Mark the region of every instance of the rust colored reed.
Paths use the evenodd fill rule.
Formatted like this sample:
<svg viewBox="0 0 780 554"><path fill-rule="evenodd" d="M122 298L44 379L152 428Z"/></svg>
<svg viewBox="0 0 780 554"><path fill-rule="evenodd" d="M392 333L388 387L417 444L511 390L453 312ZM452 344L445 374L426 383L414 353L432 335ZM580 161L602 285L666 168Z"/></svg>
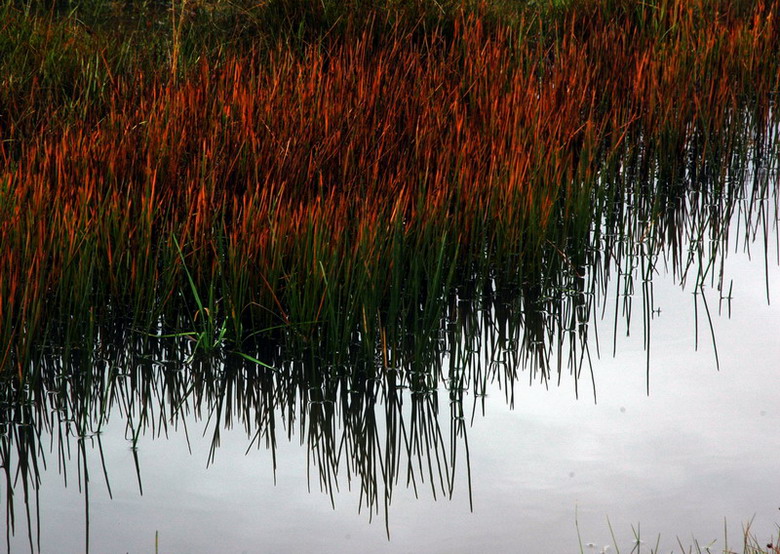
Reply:
<svg viewBox="0 0 780 554"><path fill-rule="evenodd" d="M590 192L603 165L630 147L650 151L689 141L693 128L705 128L714 138L733 112L749 100L759 118L768 115L768 97L778 89L778 6L761 1L742 11L715 2L673 0L638 16L628 8L611 12L584 1L556 29L536 32L532 19L509 26L463 15L450 35L439 29L428 30L423 41L402 25L381 35L370 27L326 40L302 53L280 46L270 51L236 52L215 64L206 57L181 78L172 79L169 72L140 69L128 74L110 72L106 105L77 117L51 105L35 135L25 134L9 109L1 125L6 140L0 144L0 320L6 344L22 344L42 326L49 304L92 306L113 302L154 308L169 301L182 262L173 253L171 236L187 247L185 260L201 285L219 282L235 319L252 306L283 321L307 315L320 320L326 303L348 297L335 284L386 294L383 276L395 265L394 240L413 246L446 234L459 244L459 255L478 255L498 238L511 249L531 251L547 240L549 226L571 218ZM36 86L16 104L36 105ZM7 345L0 352L3 366L12 356Z"/></svg>

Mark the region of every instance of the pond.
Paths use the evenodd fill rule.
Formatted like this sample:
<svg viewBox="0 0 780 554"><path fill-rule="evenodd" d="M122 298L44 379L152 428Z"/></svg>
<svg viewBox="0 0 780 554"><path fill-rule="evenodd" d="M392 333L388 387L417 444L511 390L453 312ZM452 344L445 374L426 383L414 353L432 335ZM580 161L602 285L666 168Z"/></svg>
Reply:
<svg viewBox="0 0 780 554"><path fill-rule="evenodd" d="M780 449L777 363L780 358L778 295L777 171L765 159L742 169L739 182L718 197L687 191L666 220L626 219L619 237L594 228L590 263L571 268L576 288L558 287L559 298L548 298L531 282L502 293L504 285L492 277L478 294L463 288L447 302L438 335L426 341L411 336L412 354L381 347L374 361L379 371L328 366L328 353L286 354L275 348L274 370L227 357L193 358L186 339L147 341L140 348L128 333L101 330L91 351L64 351L55 344L41 360L41 379L18 392L11 383L3 391L1 439L8 551L179 552L321 551L325 552L452 551L599 552L611 548L669 551L684 545L740 545L745 523L762 540L777 530L779 500L776 454Z"/></svg>

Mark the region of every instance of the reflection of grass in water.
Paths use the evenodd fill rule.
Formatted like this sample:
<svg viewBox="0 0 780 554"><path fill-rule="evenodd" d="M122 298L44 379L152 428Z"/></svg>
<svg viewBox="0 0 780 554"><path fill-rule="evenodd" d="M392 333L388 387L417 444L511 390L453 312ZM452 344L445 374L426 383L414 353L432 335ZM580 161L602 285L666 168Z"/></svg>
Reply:
<svg viewBox="0 0 780 554"><path fill-rule="evenodd" d="M2 415L8 431L0 440L7 492L24 490L24 497L8 495L9 534L25 526L14 525L15 499L27 509L27 527L32 534L39 523L33 519L39 501L38 478L45 448L41 433L53 436L58 463L67 483L73 446L78 458L77 476L84 489L87 522L89 518L89 474L86 450L100 445L100 430L112 416L126 420L126 436L135 457L139 490L143 490L137 450L143 448L141 437L157 438L171 430L191 426L193 420L203 422L213 437L208 463L214 462L223 428L242 424L247 434L247 450L265 445L275 455L277 441L287 433L291 439L296 429L308 446L312 484L332 497L346 483L361 490L361 505L372 518L381 514L389 528L388 509L393 489L399 482L422 492L426 486L435 497L452 495L455 450L448 448L437 420L438 410L434 396L404 391L404 387L384 385L374 379L343 375L326 378L297 363L288 363L271 373L251 363L237 363L237 359L200 358L190 362L178 339L155 340L148 351L136 352L136 346L123 346L121 341L137 339L133 334L112 345L107 333L102 348L111 361L96 356L85 359L75 353L68 361L58 355L42 360L40 388L23 392L32 399L19 404L12 386L6 387ZM108 471L104 465L103 471L110 494ZM147 355L167 362L154 363ZM181 371L181 364L188 364L188 371Z"/></svg>

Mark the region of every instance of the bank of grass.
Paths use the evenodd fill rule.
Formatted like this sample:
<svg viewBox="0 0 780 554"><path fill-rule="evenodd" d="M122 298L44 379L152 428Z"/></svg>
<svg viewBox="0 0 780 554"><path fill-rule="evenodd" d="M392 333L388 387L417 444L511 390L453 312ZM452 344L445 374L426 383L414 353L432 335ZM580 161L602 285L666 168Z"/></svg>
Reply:
<svg viewBox="0 0 780 554"><path fill-rule="evenodd" d="M695 151L697 172L713 172L712 162L741 156L763 142L778 89L779 10L774 2L661 1L481 2L311 2L280 0L259 3L209 2L140 3L127 10L110 3L2 3L0 19L0 367L23 374L42 341L81 341L105 321L118 318L145 332L162 325L176 332L207 324L236 348L255 330L285 325L297 339L324 344L334 354L359 341L367 353L435 330L444 299L464 276L483 281L505 275L528 286L580 266L593 230L614 224L615 204L640 196L650 218L661 217L666 200L689 185L680 154ZM207 310L191 291L211 300ZM622 170L637 167L634 180Z"/></svg>

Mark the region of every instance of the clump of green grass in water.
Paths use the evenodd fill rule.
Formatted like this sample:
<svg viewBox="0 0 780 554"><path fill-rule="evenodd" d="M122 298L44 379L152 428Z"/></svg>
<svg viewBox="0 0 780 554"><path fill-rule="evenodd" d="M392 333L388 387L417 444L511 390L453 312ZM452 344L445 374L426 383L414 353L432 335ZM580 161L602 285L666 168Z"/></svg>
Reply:
<svg viewBox="0 0 780 554"><path fill-rule="evenodd" d="M171 237L179 256L189 289L197 309L190 319L192 330L160 335L150 335L159 338L170 338L189 337L194 343L191 356L185 363L190 363L196 355L201 353L207 356L212 356L222 351L230 340L228 333L228 318L220 315L218 309L218 303L213 285L209 287L206 304L204 302L192 275L188 269L185 257L178 240L175 235ZM233 353L249 361L271 370L275 370L275 368L244 352L234 349ZM253 332L247 338L274 330L276 328L268 328ZM241 343L241 337L234 337L232 343Z"/></svg>
<svg viewBox="0 0 780 554"><path fill-rule="evenodd" d="M193 278L187 266L185 258L177 239L174 235L172 239L181 260L190 290L197 306L197 310L191 320L192 324L197 330L177 334L173 336L189 336L196 339L194 351L202 350L207 354L211 354L223 345L227 332L227 323L225 318L221 318L221 323L217 323L218 309L213 286L208 289L208 305L204 305Z"/></svg>

